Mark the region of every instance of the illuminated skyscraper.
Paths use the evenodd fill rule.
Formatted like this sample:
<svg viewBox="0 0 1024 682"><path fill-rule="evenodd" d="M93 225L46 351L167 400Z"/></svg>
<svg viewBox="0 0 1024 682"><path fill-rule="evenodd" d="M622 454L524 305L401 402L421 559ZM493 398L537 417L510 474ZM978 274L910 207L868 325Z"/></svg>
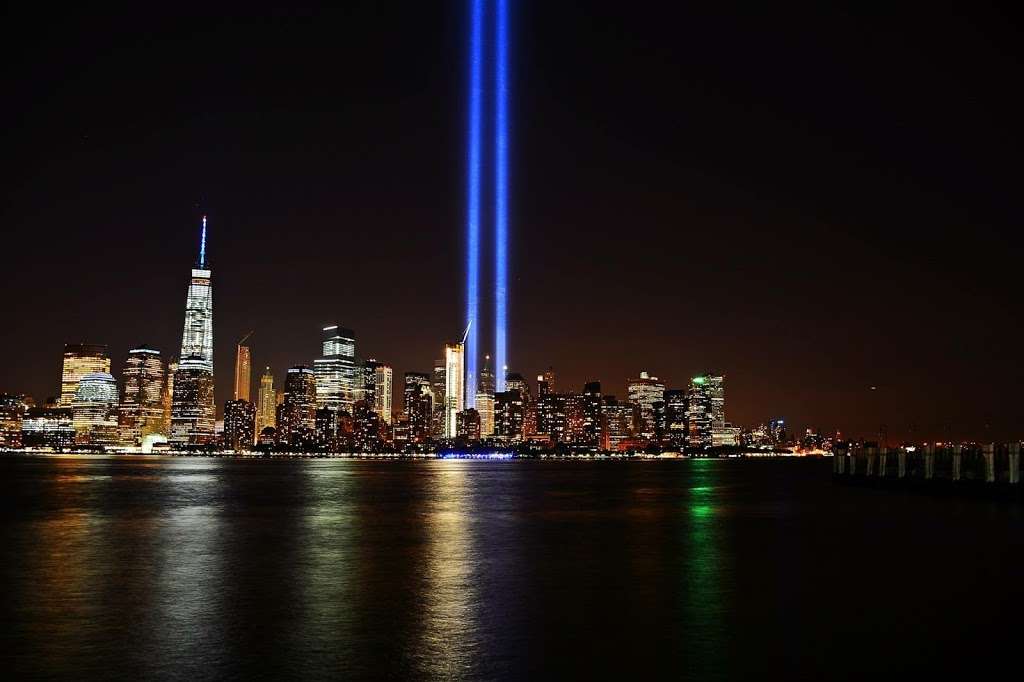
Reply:
<svg viewBox="0 0 1024 682"><path fill-rule="evenodd" d="M206 256L207 218L203 215L199 256L196 265L192 270L190 283L187 295L185 318L180 357L183 361L187 358L196 367L203 367L213 376L213 314L211 272Z"/></svg>
<svg viewBox="0 0 1024 682"><path fill-rule="evenodd" d="M173 380L173 394L171 414L171 428L170 441L179 446L211 444L216 438L215 427L214 386L213 374L207 368L208 362L200 356L185 357L180 361Z"/></svg>
<svg viewBox="0 0 1024 682"><path fill-rule="evenodd" d="M72 406L72 418L76 435L75 439L77 444L82 444L103 446L116 445L118 441L118 393L116 381L110 373L91 373L81 377Z"/></svg>
<svg viewBox="0 0 1024 682"><path fill-rule="evenodd" d="M431 435L435 438L444 438L446 429L446 405L445 392L446 388L445 361L443 357L435 361L431 379L431 386L433 397L433 413L431 417Z"/></svg>
<svg viewBox="0 0 1024 682"><path fill-rule="evenodd" d="M658 425L655 412L655 403L664 401L665 385L656 377L650 376L646 371L642 371L638 379L630 380L627 385L629 402L636 406L639 411L638 435L644 438L652 439L658 434Z"/></svg>
<svg viewBox="0 0 1024 682"><path fill-rule="evenodd" d="M377 363L374 370L375 382L375 398L374 409L386 424L391 424L392 420L393 403L393 371L390 366L382 363Z"/></svg>
<svg viewBox="0 0 1024 682"><path fill-rule="evenodd" d="M495 393L495 427L494 436L499 439L507 441L522 441L524 430L525 406L520 391L516 389Z"/></svg>
<svg viewBox="0 0 1024 682"><path fill-rule="evenodd" d="M692 379L687 399L687 411L686 415L688 438L688 446L694 448L704 448L712 446L712 403L705 377L699 376Z"/></svg>
<svg viewBox="0 0 1024 682"><path fill-rule="evenodd" d="M464 396L465 392L464 379L464 359L465 347L463 342L445 344L445 428L444 437L449 438L457 437L457 416L464 408Z"/></svg>
<svg viewBox="0 0 1024 682"><path fill-rule="evenodd" d="M106 346L97 344L65 344L62 374L60 406L70 408L77 392L79 382L86 374L95 373L109 373L111 365Z"/></svg>
<svg viewBox="0 0 1024 682"><path fill-rule="evenodd" d="M602 441L602 398L600 382L586 382L582 397L582 428L581 443L591 447L598 447Z"/></svg>
<svg viewBox="0 0 1024 682"><path fill-rule="evenodd" d="M261 377L258 400L256 433L257 438L264 428L276 426L276 405L277 405L273 374L268 366Z"/></svg>
<svg viewBox="0 0 1024 682"><path fill-rule="evenodd" d="M316 401L318 407L331 407L351 413L353 404L362 388L363 381L357 375L358 367L355 355L355 336L353 331L336 325L330 325L322 329L322 357L314 361L313 371L316 377Z"/></svg>
<svg viewBox="0 0 1024 682"><path fill-rule="evenodd" d="M249 401L250 397L251 367L251 355L250 348L242 344L253 334L250 331L238 344L236 350L235 378L234 389L234 399Z"/></svg>
<svg viewBox="0 0 1024 682"><path fill-rule="evenodd" d="M309 368L301 365L290 368L287 373L285 383L285 396L280 413L282 418L277 421L278 440L295 445L303 441L314 438L316 422L317 398L318 393L315 373Z"/></svg>
<svg viewBox="0 0 1024 682"><path fill-rule="evenodd" d="M487 438L494 434L494 409L495 377L493 372L490 368L490 355L485 357L485 363L479 374L478 389L476 397L476 409L480 416L480 434L482 438Z"/></svg>
<svg viewBox="0 0 1024 682"><path fill-rule="evenodd" d="M199 254L196 265L192 270L186 301L186 308L179 366L174 378L171 421L171 441L180 445L211 443L215 437L215 421L213 351L213 317L211 272L206 255L207 231L207 218L203 215Z"/></svg>
<svg viewBox="0 0 1024 682"><path fill-rule="evenodd" d="M153 434L168 435L164 428L164 392L166 381L165 368L159 351L144 346L130 350L122 371L121 398L118 418L121 445L140 446L145 438Z"/></svg>
<svg viewBox="0 0 1024 682"><path fill-rule="evenodd" d="M30 409L23 395L0 394L0 447L15 449L34 444L30 440L26 443L23 437L27 414Z"/></svg>
<svg viewBox="0 0 1024 682"><path fill-rule="evenodd" d="M668 444L673 447L681 449L685 447L688 439L686 418L687 410L687 391L680 389L673 389L665 391L666 432Z"/></svg>
<svg viewBox="0 0 1024 682"><path fill-rule="evenodd" d="M255 409L253 404L242 398L226 402L224 412L224 446L237 452L252 450L255 443Z"/></svg>
<svg viewBox="0 0 1024 682"><path fill-rule="evenodd" d="M457 437L469 442L475 442L480 440L480 416L476 409L472 408L467 408L457 413Z"/></svg>
<svg viewBox="0 0 1024 682"><path fill-rule="evenodd" d="M433 398L430 385L430 376L424 373L414 372L405 372L405 378L403 408L408 418L411 440L418 443L424 441L430 432L431 417L433 410Z"/></svg>
<svg viewBox="0 0 1024 682"><path fill-rule="evenodd" d="M515 390L520 392L521 400L526 404L531 404L532 398L528 383L520 373L507 373L507 367L506 372L505 390L510 391Z"/></svg>

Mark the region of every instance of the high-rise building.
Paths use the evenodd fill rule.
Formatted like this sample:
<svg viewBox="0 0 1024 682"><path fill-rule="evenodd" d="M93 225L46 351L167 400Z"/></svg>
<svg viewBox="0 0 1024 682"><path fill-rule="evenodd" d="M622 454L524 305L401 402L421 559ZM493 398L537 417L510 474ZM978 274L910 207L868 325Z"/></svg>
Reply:
<svg viewBox="0 0 1024 682"><path fill-rule="evenodd" d="M490 356L486 355L484 365L479 374L478 387L476 398L476 408L480 416L480 430L482 438L488 438L494 434L494 408L495 376L490 367Z"/></svg>
<svg viewBox="0 0 1024 682"><path fill-rule="evenodd" d="M23 447L23 432L26 414L29 409L24 396L7 394L0 394L0 448L16 449Z"/></svg>
<svg viewBox="0 0 1024 682"><path fill-rule="evenodd" d="M70 408L77 392L79 382L86 374L97 373L110 373L111 364L106 345L94 344L65 344L64 349L61 387L60 406Z"/></svg>
<svg viewBox="0 0 1024 682"><path fill-rule="evenodd" d="M339 448L338 436L339 434L339 418L340 412L333 408L323 407L317 409L315 415L315 436L318 451L331 452L336 452Z"/></svg>
<svg viewBox="0 0 1024 682"><path fill-rule="evenodd" d="M453 438L457 437L457 415L464 409L464 342L446 344L445 349L445 438Z"/></svg>
<svg viewBox="0 0 1024 682"><path fill-rule="evenodd" d="M469 442L475 442L480 440L480 416L478 411L473 408L468 408L461 411L457 414L457 437Z"/></svg>
<svg viewBox="0 0 1024 682"><path fill-rule="evenodd" d="M179 368L179 362L177 358L172 358L168 361L165 373L165 381L162 393L163 417L163 423L161 432L169 437L171 433L174 382L174 378Z"/></svg>
<svg viewBox="0 0 1024 682"><path fill-rule="evenodd" d="M234 385L234 400L241 400L250 401L251 365L251 352L249 347L243 344L253 334L250 331L246 336L242 338L236 348L235 378Z"/></svg>
<svg viewBox="0 0 1024 682"><path fill-rule="evenodd" d="M171 423L171 441L178 444L205 444L213 442L216 436L216 411L214 401L213 336L213 314L211 272L206 256L207 218L203 216L199 255L195 266L191 271L191 279L187 294L185 315L179 366L174 378Z"/></svg>
<svg viewBox="0 0 1024 682"><path fill-rule="evenodd" d="M507 441L519 441L523 439L524 427L525 406L519 389L495 392L495 437Z"/></svg>
<svg viewBox="0 0 1024 682"><path fill-rule="evenodd" d="M121 445L140 446L146 437L154 434L169 435L164 429L164 392L166 383L165 368L159 351L143 346L130 350L122 371L121 400L118 419Z"/></svg>
<svg viewBox="0 0 1024 682"><path fill-rule="evenodd" d="M602 449L613 451L619 451L622 444L634 437L636 409L634 405L619 403L614 396L603 396L602 403L603 440Z"/></svg>
<svg viewBox="0 0 1024 682"><path fill-rule="evenodd" d="M365 400L359 400L353 406L353 413L352 417L353 427L353 447L359 452L376 452L382 450L384 443L383 433L385 429L385 425L376 412L372 410Z"/></svg>
<svg viewBox="0 0 1024 682"><path fill-rule="evenodd" d="M532 402L532 398L528 383L520 373L506 373L506 391L510 391L514 390L519 391L522 400L524 404L528 404Z"/></svg>
<svg viewBox="0 0 1024 682"><path fill-rule="evenodd" d="M668 444L673 448L684 449L688 441L686 417L687 411L687 391L680 389L672 389L665 392L666 437Z"/></svg>
<svg viewBox="0 0 1024 682"><path fill-rule="evenodd" d="M447 415L445 361L443 357L435 361L431 378L431 384L433 396L433 413L431 417L431 433L434 438L444 438L446 433Z"/></svg>
<svg viewBox="0 0 1024 682"><path fill-rule="evenodd" d="M712 433L712 402L704 376L699 376L692 379L687 398L687 408L686 417L688 438L687 443L690 448L706 448L711 446L713 442Z"/></svg>
<svg viewBox="0 0 1024 682"><path fill-rule="evenodd" d="M251 450L255 443L255 422L256 410L252 403L242 398L225 402L224 417L224 446L238 452Z"/></svg>
<svg viewBox="0 0 1024 682"><path fill-rule="evenodd" d="M181 359L174 375L170 441L178 446L205 445L215 442L216 434L213 373L208 369L208 362L199 355Z"/></svg>
<svg viewBox="0 0 1024 682"><path fill-rule="evenodd" d="M366 401L368 409L376 410L377 382L376 370L380 363L374 359L370 358L365 360L357 360L357 372L359 388L356 399Z"/></svg>
<svg viewBox="0 0 1024 682"><path fill-rule="evenodd" d="M256 431L257 438L264 428L274 428L276 425L276 395L274 387L274 378L269 366L267 366L260 380L260 385L258 399Z"/></svg>
<svg viewBox="0 0 1024 682"><path fill-rule="evenodd" d="M406 372L404 376L403 408L409 422L410 438L413 442L419 443L424 441L430 435L430 423L433 410L433 395L431 390L429 374L417 372Z"/></svg>
<svg viewBox="0 0 1024 682"><path fill-rule="evenodd" d="M374 409L386 424L391 424L392 420L393 404L393 371L390 366L382 363L377 363L374 370L375 390L375 396Z"/></svg>
<svg viewBox="0 0 1024 682"><path fill-rule="evenodd" d="M290 368L287 373L285 383L285 397L280 414L285 418L277 421L278 440L294 445L306 439L307 435L305 432L314 433L316 424L317 396L317 386L315 373L309 367L300 365Z"/></svg>
<svg viewBox="0 0 1024 682"><path fill-rule="evenodd" d="M638 379L632 379L627 383L628 398L629 402L636 406L639 412L638 435L649 440L656 438L659 434L658 423L655 412L655 403L664 401L665 385L656 377L649 375L646 371L642 371Z"/></svg>
<svg viewBox="0 0 1024 682"><path fill-rule="evenodd" d="M72 408L61 408L55 402L42 407L35 407L29 408L22 423L22 442L24 447L31 448L52 448L56 450L70 449L74 444L74 438L75 434L72 417ZM0 397L0 403L4 402Z"/></svg>
<svg viewBox="0 0 1024 682"><path fill-rule="evenodd" d="M358 399L362 389L362 380L358 373L358 365L355 354L355 335L352 330L330 324L322 329L322 357L314 361L313 371L316 377L317 397L317 407L331 407L351 413L354 401Z"/></svg>
<svg viewBox="0 0 1024 682"><path fill-rule="evenodd" d="M211 273L206 255L207 227L207 217L203 216L199 255L195 266L192 270L190 283L187 294L184 327L180 356L183 362L187 358L193 366L205 369L213 376L213 311Z"/></svg>
<svg viewBox="0 0 1024 682"><path fill-rule="evenodd" d="M599 447L602 441L602 398L600 382L587 382L584 386L582 397L582 425L580 443L590 447Z"/></svg>
<svg viewBox="0 0 1024 682"><path fill-rule="evenodd" d="M72 407L72 415L77 444L100 446L116 445L118 441L118 392L116 380L108 372L87 374L80 379Z"/></svg>

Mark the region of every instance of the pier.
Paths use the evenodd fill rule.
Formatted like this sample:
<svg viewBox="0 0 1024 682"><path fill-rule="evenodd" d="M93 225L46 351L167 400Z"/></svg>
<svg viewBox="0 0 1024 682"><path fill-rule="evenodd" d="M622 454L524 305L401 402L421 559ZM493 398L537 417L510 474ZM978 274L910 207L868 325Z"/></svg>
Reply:
<svg viewBox="0 0 1024 682"><path fill-rule="evenodd" d="M838 483L886 488L908 489L939 493L960 493L1018 499L1022 497L1020 481L1020 442L937 446L931 445L917 447L837 446L833 453L833 478Z"/></svg>

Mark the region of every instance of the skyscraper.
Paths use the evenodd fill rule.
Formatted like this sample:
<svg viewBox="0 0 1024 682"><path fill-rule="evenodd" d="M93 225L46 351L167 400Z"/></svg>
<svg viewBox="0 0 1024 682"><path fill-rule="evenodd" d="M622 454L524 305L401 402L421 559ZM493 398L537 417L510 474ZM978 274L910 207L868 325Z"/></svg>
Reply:
<svg viewBox="0 0 1024 682"><path fill-rule="evenodd" d="M480 416L480 434L482 438L487 438L494 434L494 408L495 376L490 367L490 356L486 355L484 365L479 374L478 387L476 398L476 409Z"/></svg>
<svg viewBox="0 0 1024 682"><path fill-rule="evenodd" d="M214 389L213 375L207 368L207 363L200 355L181 359L173 380L173 395L171 413L171 427L170 442L180 446L211 444L216 438L215 427Z"/></svg>
<svg viewBox="0 0 1024 682"><path fill-rule="evenodd" d="M203 215L199 256L196 265L192 270L190 283L187 294L184 327L180 356L182 360L189 359L194 366L205 368L212 376L213 372L213 314L211 272L206 258L207 218Z"/></svg>
<svg viewBox="0 0 1024 682"><path fill-rule="evenodd" d="M374 371L376 392L375 397L374 409L386 424L391 424L392 420L393 404L393 371L390 366L382 363L377 363Z"/></svg>
<svg viewBox="0 0 1024 682"><path fill-rule="evenodd" d="M410 438L417 443L424 441L430 432L430 425L433 408L433 402L429 374L416 372L406 372L403 396L403 409L409 420Z"/></svg>
<svg viewBox="0 0 1024 682"><path fill-rule="evenodd" d="M510 391L514 390L519 391L521 399L525 405L531 403L532 399L528 384L521 373L507 373L507 368L505 368L505 390ZM499 387L497 390L501 390Z"/></svg>
<svg viewBox="0 0 1024 682"><path fill-rule="evenodd" d="M86 374L95 373L109 373L111 368L110 359L105 345L95 344L65 344L63 360L60 403L61 407L71 407L77 392L79 382Z"/></svg>
<svg viewBox="0 0 1024 682"><path fill-rule="evenodd" d="M357 393L362 389L362 380L357 375L358 368L355 355L355 336L352 330L330 324L322 329L322 357L314 361L313 371L316 378L316 401L318 407L331 407L351 413L353 404L358 397Z"/></svg>
<svg viewBox="0 0 1024 682"><path fill-rule="evenodd" d="M705 448L712 445L712 403L705 377L699 376L692 379L687 398L687 410L686 415L688 439L686 444L693 448Z"/></svg>
<svg viewBox="0 0 1024 682"><path fill-rule="evenodd" d="M77 444L97 445L101 446L116 445L118 441L118 393L116 380L108 372L87 374L80 379L72 407L72 416Z"/></svg>
<svg viewBox="0 0 1024 682"><path fill-rule="evenodd" d="M143 346L130 350L122 371L121 392L121 400L118 419L121 445L139 446L147 436L154 434L170 435L164 431L164 389L166 381L164 365L159 351Z"/></svg>
<svg viewBox="0 0 1024 682"><path fill-rule="evenodd" d="M639 411L638 435L647 439L653 439L658 433L658 425L655 413L655 403L664 401L665 385L656 377L650 376L646 371L642 371L638 379L630 380L627 385L629 402L636 406Z"/></svg>
<svg viewBox="0 0 1024 682"><path fill-rule="evenodd" d="M174 378L171 421L171 441L180 444L204 444L212 442L215 437L215 421L213 353L213 317L211 272L206 255L207 231L207 218L203 215L199 254L195 267L191 271L191 279L187 294L184 325L179 366Z"/></svg>
<svg viewBox="0 0 1024 682"><path fill-rule="evenodd" d="M285 397L281 412L282 419L278 419L277 428L279 440L293 445L307 439L312 439L315 432L317 403L318 394L315 373L309 368L301 365L290 368L287 373L285 383Z"/></svg>
<svg viewBox="0 0 1024 682"><path fill-rule="evenodd" d="M665 391L666 432L668 443L673 447L681 449L687 445L687 424L686 420L687 408L687 390L673 389Z"/></svg>
<svg viewBox="0 0 1024 682"><path fill-rule="evenodd" d="M584 386L582 406L583 412L582 435L581 440L582 444L592 447L599 447L602 441L602 404L601 383L596 382L587 382Z"/></svg>
<svg viewBox="0 0 1024 682"><path fill-rule="evenodd" d="M495 392L495 437L507 441L522 441L524 429L525 407L521 392L517 389Z"/></svg>
<svg viewBox="0 0 1024 682"><path fill-rule="evenodd" d="M224 412L224 446L238 452L251 450L255 442L255 409L252 403L244 399L236 399L226 402Z"/></svg>
<svg viewBox="0 0 1024 682"><path fill-rule="evenodd" d="M256 433L257 438L264 428L276 426L276 394L274 388L274 378L269 366L267 366L260 380L257 415Z"/></svg>
<svg viewBox="0 0 1024 682"><path fill-rule="evenodd" d="M457 416L464 408L464 342L448 343L445 347L445 428L444 437L454 439L457 435Z"/></svg>
<svg viewBox="0 0 1024 682"><path fill-rule="evenodd" d="M251 367L251 355L250 348L243 343L251 336L253 332L249 332L246 336L241 339L236 349L235 377L234 386L234 399L249 401L250 397Z"/></svg>

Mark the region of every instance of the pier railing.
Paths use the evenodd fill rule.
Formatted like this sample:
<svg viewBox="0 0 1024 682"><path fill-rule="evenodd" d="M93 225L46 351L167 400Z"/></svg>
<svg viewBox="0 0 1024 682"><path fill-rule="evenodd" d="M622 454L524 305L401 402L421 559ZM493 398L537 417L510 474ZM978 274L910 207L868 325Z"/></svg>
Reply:
<svg viewBox="0 0 1024 682"><path fill-rule="evenodd" d="M833 452L833 473L835 478L842 481L912 486L987 488L1020 493L1020 442L968 445L907 447L893 448L869 446L837 447Z"/></svg>

